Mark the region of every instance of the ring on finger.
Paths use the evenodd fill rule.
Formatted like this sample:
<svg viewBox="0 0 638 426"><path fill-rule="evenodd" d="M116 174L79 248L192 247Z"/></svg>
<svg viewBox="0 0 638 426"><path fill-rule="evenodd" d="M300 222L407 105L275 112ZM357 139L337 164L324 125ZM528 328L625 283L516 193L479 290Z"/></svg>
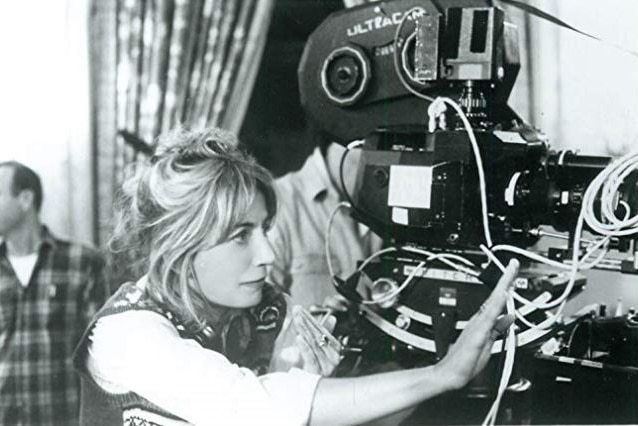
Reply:
<svg viewBox="0 0 638 426"><path fill-rule="evenodd" d="M328 345L329 341L327 336L326 335L322 335L319 339L318 343L320 347L324 347Z"/></svg>

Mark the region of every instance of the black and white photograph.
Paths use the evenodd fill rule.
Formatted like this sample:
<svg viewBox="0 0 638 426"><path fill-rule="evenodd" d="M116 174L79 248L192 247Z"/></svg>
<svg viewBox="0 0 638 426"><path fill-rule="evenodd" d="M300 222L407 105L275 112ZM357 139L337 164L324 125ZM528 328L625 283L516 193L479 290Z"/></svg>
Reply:
<svg viewBox="0 0 638 426"><path fill-rule="evenodd" d="M31 0L0 3L0 426L353 425L638 425L638 1L628 0Z"/></svg>

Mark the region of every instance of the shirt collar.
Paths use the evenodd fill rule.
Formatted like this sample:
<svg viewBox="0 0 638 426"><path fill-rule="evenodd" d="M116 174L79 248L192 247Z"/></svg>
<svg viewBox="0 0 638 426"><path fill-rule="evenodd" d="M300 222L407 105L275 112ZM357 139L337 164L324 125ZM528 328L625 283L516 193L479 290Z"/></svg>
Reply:
<svg viewBox="0 0 638 426"><path fill-rule="evenodd" d="M319 147L316 147L311 155L306 161L301 170L301 179L305 184L307 196L313 201L318 199L323 194L330 192L332 192L338 196L337 189L332 182L328 173L328 169L324 158Z"/></svg>
<svg viewBox="0 0 638 426"><path fill-rule="evenodd" d="M42 224L41 231L41 236L42 240L41 242L41 246L49 246L53 248L54 248L58 245L56 238L52 235L47 226L43 225Z"/></svg>
<svg viewBox="0 0 638 426"><path fill-rule="evenodd" d="M324 194L328 196L331 191L335 197L339 198L339 192L330 177L326 163L326 158L322 154L320 148L316 147L313 152L308 158L304 164L300 172L300 177L305 186L306 194L310 200L315 201ZM358 222L357 227L359 233L362 237L368 234L371 230L365 224Z"/></svg>
<svg viewBox="0 0 638 426"><path fill-rule="evenodd" d="M42 247L49 246L55 248L58 244L55 238L51 233L46 225L41 225L41 240L40 245L36 251L37 254ZM6 242L4 238L0 238L0 255L6 256Z"/></svg>

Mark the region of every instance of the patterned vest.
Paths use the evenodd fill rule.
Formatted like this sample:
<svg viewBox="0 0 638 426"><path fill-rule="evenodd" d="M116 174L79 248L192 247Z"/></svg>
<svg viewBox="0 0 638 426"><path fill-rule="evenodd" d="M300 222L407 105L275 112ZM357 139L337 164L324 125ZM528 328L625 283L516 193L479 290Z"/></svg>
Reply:
<svg viewBox="0 0 638 426"><path fill-rule="evenodd" d="M209 326L198 332L190 332L177 317L149 298L144 291L132 283L126 283L112 296L92 320L76 348L73 359L74 365L81 377L81 395L80 424L95 426L152 426L183 425L187 423L135 393L115 394L107 392L100 387L86 369L88 355L89 337L97 321L106 316L133 310L145 310L155 312L170 320L182 338L195 340L205 348L222 353L232 362L251 369L258 375L267 373L275 341L282 327L286 313L286 302L282 293L270 286L265 286L262 300L258 306L250 309L232 311L215 330Z"/></svg>

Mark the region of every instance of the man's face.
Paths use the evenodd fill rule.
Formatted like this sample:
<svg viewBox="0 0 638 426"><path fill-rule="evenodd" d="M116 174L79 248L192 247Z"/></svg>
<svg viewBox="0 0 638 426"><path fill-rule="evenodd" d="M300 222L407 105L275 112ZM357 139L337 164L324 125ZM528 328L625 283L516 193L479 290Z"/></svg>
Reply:
<svg viewBox="0 0 638 426"><path fill-rule="evenodd" d="M25 212L20 202L18 195L13 196L11 189L14 171L9 167L0 167L0 236L4 236L17 226L20 223L24 216Z"/></svg>

